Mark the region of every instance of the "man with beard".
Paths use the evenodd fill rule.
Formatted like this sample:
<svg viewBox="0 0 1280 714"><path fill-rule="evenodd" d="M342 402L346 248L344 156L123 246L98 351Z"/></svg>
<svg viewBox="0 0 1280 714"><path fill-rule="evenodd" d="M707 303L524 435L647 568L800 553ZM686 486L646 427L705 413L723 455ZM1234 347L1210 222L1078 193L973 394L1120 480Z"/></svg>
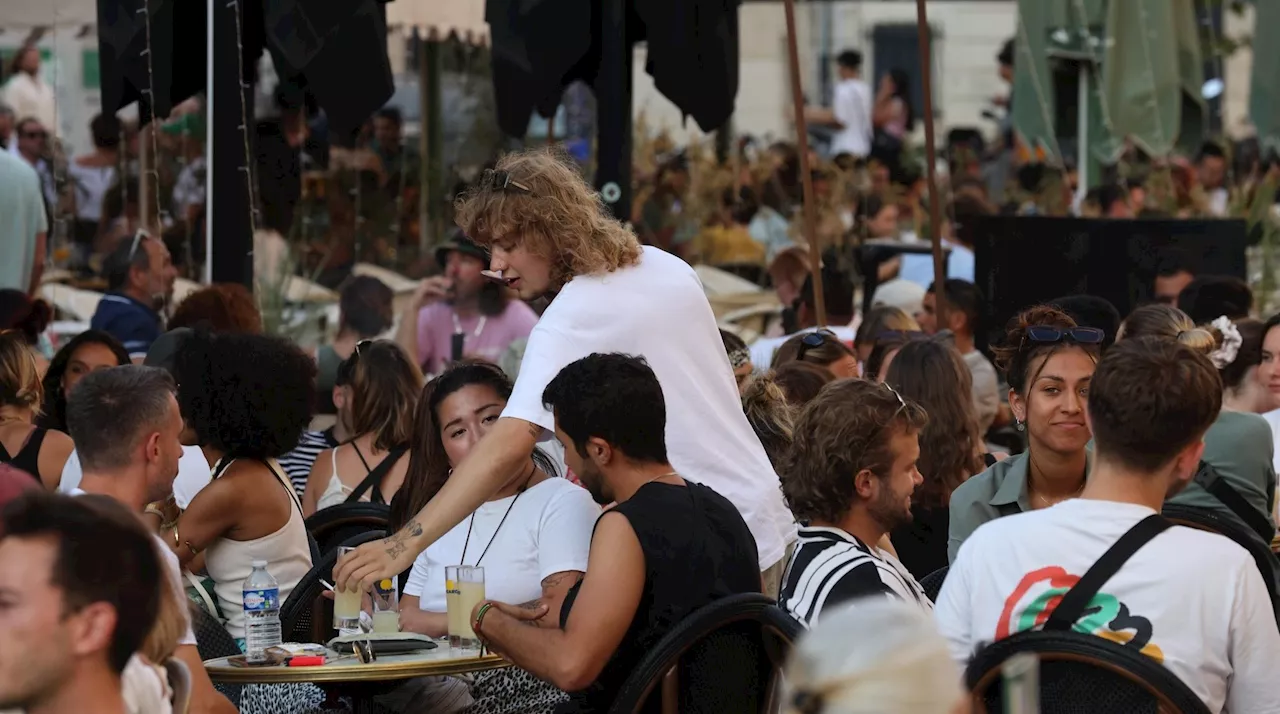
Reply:
<svg viewBox="0 0 1280 714"><path fill-rule="evenodd" d="M533 310L521 300L513 300L503 286L484 277L481 272L488 266L489 258L487 251L456 231L452 237L436 249L435 256L444 273L423 281L405 313L401 317L396 340L427 373L438 374L459 357L477 358L496 363L513 342L528 337L538 319Z"/></svg>
<svg viewBox="0 0 1280 714"><path fill-rule="evenodd" d="M797 547L789 563L778 603L799 621L812 627L831 607L861 597L875 595L896 597L929 611L933 606L919 584L894 556L877 545L892 529L911 522L911 495L923 479L916 466L920 453L918 435L928 419L922 407L905 400L888 385L859 380L843 380L827 386L806 408L795 425L793 447L780 469L783 492L792 511L802 523Z"/></svg>
<svg viewBox="0 0 1280 714"><path fill-rule="evenodd" d="M1095 444L1092 470L1079 497L1046 508L1008 516L982 525L963 543L949 571L937 604L936 618L956 660L964 666L977 645L1041 626L1094 634L1157 660L1187 684L1212 712L1280 712L1280 692L1274 684L1275 664L1280 658L1280 637L1265 583L1249 552L1223 535L1169 524L1159 513L1167 497L1182 489L1195 476L1204 448L1203 437L1221 410L1222 387L1218 371L1209 359L1177 341L1148 337L1120 341L1104 354L1091 381L1087 409Z"/></svg>
<svg viewBox="0 0 1280 714"><path fill-rule="evenodd" d="M560 623L558 630L531 626L555 602L518 606L485 601L472 612L473 631L492 648L529 672L571 693L571 700L555 712L607 712L625 679L676 622L703 606L729 595L760 591L761 582L754 539L735 507L726 498L678 473L668 461L664 434L667 411L660 382L643 359L620 354L592 354L565 367L547 386L541 398L555 418L556 435L565 448L567 462L599 504L616 504L596 522L585 574L550 615ZM756 708L739 701L725 710L744 711ZM652 696L644 711L656 711L659 697Z"/></svg>

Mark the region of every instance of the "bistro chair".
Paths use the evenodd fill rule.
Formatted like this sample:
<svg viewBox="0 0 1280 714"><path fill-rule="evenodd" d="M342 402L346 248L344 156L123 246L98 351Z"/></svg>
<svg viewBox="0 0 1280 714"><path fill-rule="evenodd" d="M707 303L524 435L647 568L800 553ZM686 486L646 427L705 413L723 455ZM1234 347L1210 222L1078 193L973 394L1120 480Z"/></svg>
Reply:
<svg viewBox="0 0 1280 714"><path fill-rule="evenodd" d="M282 637L283 642L310 643L324 643L333 637L333 602L323 596L325 587L321 580L332 581L332 573L337 559L337 544L297 583L281 607L280 614ZM357 535L338 545L355 546L386 537L386 531L376 530Z"/></svg>
<svg viewBox="0 0 1280 714"><path fill-rule="evenodd" d="M947 576L949 566L944 566L923 577L920 581L920 585L931 602L936 602Z"/></svg>
<svg viewBox="0 0 1280 714"><path fill-rule="evenodd" d="M236 656L243 653L223 624L211 615L203 608L191 603L189 609L193 632L197 641L197 649L202 660L206 660ZM223 694L239 709L244 685L214 683L215 689Z"/></svg>
<svg viewBox="0 0 1280 714"><path fill-rule="evenodd" d="M1162 664L1130 647L1124 646L1098 636L1071 631L1028 630L987 645L976 652L966 669L966 682L971 694L974 714L1006 712L1000 667L1013 655L1032 652L1039 660L1039 699L1041 714L1091 714L1095 712L1124 712L1128 714L1209 714L1209 709L1186 684Z"/></svg>
<svg viewBox="0 0 1280 714"><path fill-rule="evenodd" d="M624 683L610 710L610 714L635 714L641 711L650 696L660 696L665 706L663 711L678 711L682 714L761 713L775 711L779 694L777 686L780 672L792 645L804 630L801 624L776 606L773 600L761 594L749 593L726 597L697 610L673 627L641 661Z"/></svg>
<svg viewBox="0 0 1280 714"><path fill-rule="evenodd" d="M326 556L346 540L354 536L376 530L381 531L388 531L390 509L388 505L363 502L345 503L319 510L305 520L306 530L317 542L321 556ZM320 561L313 559L313 564Z"/></svg>

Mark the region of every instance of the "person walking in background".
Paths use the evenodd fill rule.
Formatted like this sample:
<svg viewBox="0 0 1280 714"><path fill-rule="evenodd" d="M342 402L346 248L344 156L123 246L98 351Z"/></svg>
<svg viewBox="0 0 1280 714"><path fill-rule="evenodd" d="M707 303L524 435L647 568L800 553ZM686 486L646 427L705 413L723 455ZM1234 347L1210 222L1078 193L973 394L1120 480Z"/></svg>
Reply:
<svg viewBox="0 0 1280 714"><path fill-rule="evenodd" d="M92 152L77 157L67 165L68 176L72 185L74 219L72 237L74 247L72 266L79 268L88 268L88 260L100 231L103 215L103 203L108 189L116 182L120 160L119 154L122 129L119 119L110 114L98 114L90 121L90 131L94 147Z"/></svg>
<svg viewBox="0 0 1280 714"><path fill-rule="evenodd" d="M0 262L0 288L20 290L34 295L38 289L46 261L48 221L39 179L34 169L21 158L6 151L0 151L0 253L5 257Z"/></svg>
<svg viewBox="0 0 1280 714"><path fill-rule="evenodd" d="M827 125L835 128L837 132L832 141L830 153L833 157L845 154L864 159L871 154L872 121L872 98L869 87L862 77L863 54L856 50L845 50L839 54L836 61L839 80L835 87L831 108L806 107L806 117L808 121Z"/></svg>

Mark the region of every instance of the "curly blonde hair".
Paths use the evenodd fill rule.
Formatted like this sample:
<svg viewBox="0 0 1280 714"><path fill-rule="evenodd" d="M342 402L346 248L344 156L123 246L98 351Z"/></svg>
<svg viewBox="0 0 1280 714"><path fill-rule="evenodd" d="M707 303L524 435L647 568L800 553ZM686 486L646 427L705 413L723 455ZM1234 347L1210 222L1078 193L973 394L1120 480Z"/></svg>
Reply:
<svg viewBox="0 0 1280 714"><path fill-rule="evenodd" d="M540 148L504 155L496 164L495 171L508 173L512 181L528 189L527 193L512 186L504 190L482 180L458 198L455 205L457 223L471 240L485 247L495 245L508 249L521 244L531 253L551 261L551 277L555 285L562 285L576 276L606 273L638 262L641 254L640 243L633 232L614 218L598 194L585 180L563 152L552 148Z"/></svg>

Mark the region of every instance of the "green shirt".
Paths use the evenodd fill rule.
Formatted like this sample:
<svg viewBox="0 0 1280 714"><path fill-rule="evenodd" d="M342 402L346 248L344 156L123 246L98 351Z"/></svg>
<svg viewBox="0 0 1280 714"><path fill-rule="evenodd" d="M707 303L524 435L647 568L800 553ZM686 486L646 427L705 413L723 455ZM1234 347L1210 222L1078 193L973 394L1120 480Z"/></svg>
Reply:
<svg viewBox="0 0 1280 714"><path fill-rule="evenodd" d="M1277 478L1273 463L1273 438L1271 429L1266 420L1256 414L1223 410L1204 436L1205 445L1202 460L1214 467L1219 476L1232 486L1270 522ZM1176 504L1211 509L1239 520L1223 503L1196 483L1191 481L1186 488L1167 502Z"/></svg>
<svg viewBox="0 0 1280 714"><path fill-rule="evenodd" d="M1024 452L996 463L981 473L972 477L959 486L953 493L950 500L948 551L948 560L953 562L963 541L984 523L1005 516L1031 510L1028 488L1028 474L1029 452ZM1086 473L1091 463L1092 453L1086 450Z"/></svg>

